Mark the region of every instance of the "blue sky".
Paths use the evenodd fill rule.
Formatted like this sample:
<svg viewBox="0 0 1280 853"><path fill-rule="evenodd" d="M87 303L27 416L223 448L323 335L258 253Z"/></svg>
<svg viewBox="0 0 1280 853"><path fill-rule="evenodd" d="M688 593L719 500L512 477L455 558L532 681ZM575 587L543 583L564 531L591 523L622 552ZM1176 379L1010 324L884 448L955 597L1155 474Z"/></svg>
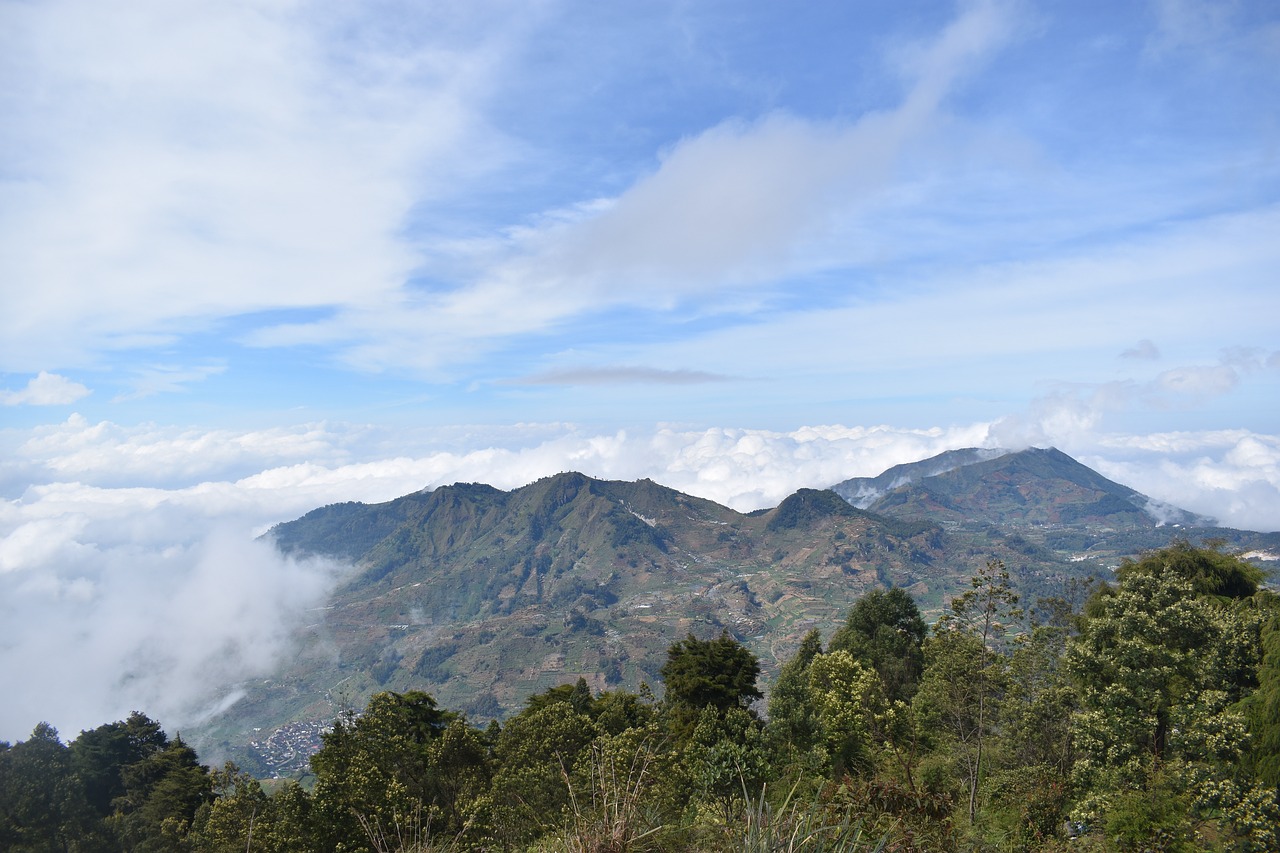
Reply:
<svg viewBox="0 0 1280 853"><path fill-rule="evenodd" d="M1149 495L1247 528L1280 529L1280 10L1271 2L578 2L99 2L0 0L0 498L0 586L46 625L77 617L114 661L159 643L205 661L195 625L110 643L123 593L153 576L195 585L210 553L324 502L379 499L464 478L513 487L561 469L617 478L647 477L745 509L772 504L799 486L822 486L956 447L1054 445ZM6 628L11 649L80 651L37 631L35 616ZM279 586L275 608L290 614L326 587L322 580ZM141 698L104 681L76 721Z"/></svg>

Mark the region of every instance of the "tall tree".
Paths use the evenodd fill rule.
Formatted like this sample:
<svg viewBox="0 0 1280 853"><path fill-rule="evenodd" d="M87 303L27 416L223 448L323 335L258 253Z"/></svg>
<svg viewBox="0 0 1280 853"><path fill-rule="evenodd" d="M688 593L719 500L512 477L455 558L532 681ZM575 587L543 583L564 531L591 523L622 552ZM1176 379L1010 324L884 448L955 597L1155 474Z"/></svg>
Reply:
<svg viewBox="0 0 1280 853"><path fill-rule="evenodd" d="M846 774L869 770L873 763L868 721L882 703L882 689L875 671L865 666L847 651L837 650L815 657L809 669L810 689L820 731L833 773L837 778Z"/></svg>
<svg viewBox="0 0 1280 853"><path fill-rule="evenodd" d="M195 751L178 736L163 748L122 770L125 792L116 802L115 810L109 821L129 850L161 852L182 848L199 808L214 798L213 786L208 767L201 764Z"/></svg>
<svg viewBox="0 0 1280 853"><path fill-rule="evenodd" d="M69 749L61 743L56 729L46 723L39 723L27 740L0 750L0 848L17 853L74 850L93 833L95 821Z"/></svg>
<svg viewBox="0 0 1280 853"><path fill-rule="evenodd" d="M972 703L968 709L954 708L944 716L954 724L953 733L965 744L966 784L968 791L968 813L971 823L976 817L979 787L985 770L987 741L995 726L995 716L1006 681L1006 661L1001 653L1004 637L1010 626L1022 617L1018 596L1013 590L1009 573L1003 561L992 559L971 578L970 589L951 601L951 612L939 620L934 663L946 662L946 669L953 670L948 677L963 677L969 680L959 693L935 687L933 695L938 698L949 692L947 699ZM956 653L965 654L965 646L969 646L973 661L956 661ZM948 635L968 637L972 642L948 643Z"/></svg>
<svg viewBox="0 0 1280 853"><path fill-rule="evenodd" d="M165 748L169 742L160 724L140 712L135 711L126 720L105 724L91 730L83 731L70 745L90 803L101 817L111 814L113 801L125 793L123 770L146 759Z"/></svg>
<svg viewBox="0 0 1280 853"><path fill-rule="evenodd" d="M1280 600L1268 596L1263 606L1269 614L1260 631L1260 644L1262 657L1258 670L1258 688L1241 702L1241 710L1246 714L1252 739L1252 747L1245 759L1259 781L1273 788L1280 789Z"/></svg>
<svg viewBox="0 0 1280 853"><path fill-rule="evenodd" d="M1238 771L1248 735L1244 717L1231 707L1256 676L1257 643L1240 608L1223 604L1220 584L1205 585L1170 566L1193 564L1181 546L1166 563L1158 552L1129 567L1115 588L1105 590L1091 603L1084 631L1068 650L1067 665L1079 686L1082 709L1073 722L1077 755L1073 772L1083 813L1101 816L1135 838L1141 835L1142 820L1157 820L1186 833L1194 820L1210 820L1224 825L1249 826L1259 814L1271 814L1271 825L1280 825L1272 791L1271 806ZM1181 811L1154 807L1181 801ZM1273 843L1280 846L1280 834L1272 834Z"/></svg>
<svg viewBox="0 0 1280 853"><path fill-rule="evenodd" d="M417 690L402 694L386 692L373 695L362 715L338 720L331 731L325 735L323 748L310 760L317 779L313 802L326 848L334 849L339 845L357 843L361 838L437 828L440 814L432 812L433 777L437 770L433 762L432 746L459 715L439 709L432 697Z"/></svg>
<svg viewBox="0 0 1280 853"><path fill-rule="evenodd" d="M909 701L914 694L923 666L922 644L927 634L927 627L915 602L905 590L895 587L886 590L873 590L862 597L851 607L845 623L832 637L828 645L830 651L846 650L879 674L887 698L891 701L899 699Z"/></svg>
<svg viewBox="0 0 1280 853"><path fill-rule="evenodd" d="M669 647L667 659L660 672L666 688L665 700L672 723L678 734L686 737L696 724L704 708L711 707L722 713L732 708L747 708L753 700L763 697L756 684L761 669L755 655L731 637L725 629L718 638L702 642L691 634Z"/></svg>
<svg viewBox="0 0 1280 853"><path fill-rule="evenodd" d="M783 766L797 766L815 745L818 732L818 720L809 681L809 669L814 659L823 652L819 633L815 628L805 636L796 654L782 666L769 698L768 709L768 738L776 761Z"/></svg>
<svg viewBox="0 0 1280 853"><path fill-rule="evenodd" d="M524 846L538 836L558 827L570 802L570 772L598 734L591 718L574 710L570 701L558 701L524 710L502 728L495 746L496 769L492 788L493 810L492 819L500 841L505 845Z"/></svg>

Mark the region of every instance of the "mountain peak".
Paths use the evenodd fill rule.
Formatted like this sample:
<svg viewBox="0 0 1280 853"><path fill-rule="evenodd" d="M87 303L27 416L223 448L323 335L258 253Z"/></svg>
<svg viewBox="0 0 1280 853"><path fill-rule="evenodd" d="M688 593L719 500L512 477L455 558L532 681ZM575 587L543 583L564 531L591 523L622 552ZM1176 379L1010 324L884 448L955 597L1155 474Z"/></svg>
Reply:
<svg viewBox="0 0 1280 853"><path fill-rule="evenodd" d="M1091 524L1125 528L1155 527L1164 524L1193 525L1211 524L1211 520L1159 502L1107 478L1054 447L1018 450L968 448L949 452L915 463L893 467L877 478L852 478L831 488L856 507L895 517L965 524L1024 525Z"/></svg>

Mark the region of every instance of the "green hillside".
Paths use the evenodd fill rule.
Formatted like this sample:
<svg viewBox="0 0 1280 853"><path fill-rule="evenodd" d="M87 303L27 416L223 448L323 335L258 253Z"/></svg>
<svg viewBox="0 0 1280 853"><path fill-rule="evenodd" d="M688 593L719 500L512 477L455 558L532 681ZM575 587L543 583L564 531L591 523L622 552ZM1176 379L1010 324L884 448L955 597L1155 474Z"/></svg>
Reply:
<svg viewBox="0 0 1280 853"><path fill-rule="evenodd" d="M1055 450L997 456L961 453L893 474L899 485L862 510L830 491L803 489L770 510L744 513L651 482L598 481L578 473L562 473L508 492L480 484L456 484L374 505L347 503L325 507L274 528L269 535L285 553L323 555L352 563L351 571L315 624L306 629L299 654L270 679L241 685L246 697L198 733L202 744L227 753L257 772L268 772L274 759L246 750L247 732L332 719L341 709L361 707L375 691L422 689L476 719L505 718L528 695L584 677L594 691L660 683L658 673L670 644L690 633L705 637L726 629L760 657L766 685L811 629L831 633L854 601L873 588L903 587L930 618L990 559L1002 560L1025 601L1062 593L1072 580L1107 576L1120 559L1182 536L1227 539L1232 546L1280 549L1280 537L1214 529L1160 527L1137 507L1143 496L1105 479Z"/></svg>

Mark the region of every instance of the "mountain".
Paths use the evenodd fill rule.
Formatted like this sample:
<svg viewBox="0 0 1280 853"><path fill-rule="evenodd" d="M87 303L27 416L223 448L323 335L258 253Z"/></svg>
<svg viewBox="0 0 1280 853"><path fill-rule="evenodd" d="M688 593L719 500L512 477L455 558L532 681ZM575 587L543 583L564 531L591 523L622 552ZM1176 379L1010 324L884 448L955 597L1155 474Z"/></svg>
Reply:
<svg viewBox="0 0 1280 853"><path fill-rule="evenodd" d="M377 690L426 689L445 707L462 710L477 720L505 716L532 693L584 677L594 690L655 685L669 645L691 632L703 638L728 630L760 656L766 682L812 628L829 637L853 603L868 589L892 585L907 588L927 615L936 614L988 559L1004 560L1025 602L1071 591L1070 580L1106 575L1121 557L1168 544L1174 536L1225 538L1231 545L1280 551L1280 537L1211 528L1156 526L1144 497L1095 473L1054 449L1004 454L972 449L893 469L875 479L846 481L833 490L802 489L773 508L746 514L654 483L597 480L578 473L562 473L510 491L463 482L377 504L345 503L327 506L275 527L268 535L284 554L322 555L350 563L350 573L300 639L300 652L271 678L238 685L242 700L193 735L205 751L233 758L257 774L295 770L306 761L302 749L243 748L255 729L311 736L315 723L360 706Z"/></svg>
<svg viewBox="0 0 1280 853"><path fill-rule="evenodd" d="M1159 502L1108 479L1055 448L1016 451L968 449L952 451L915 463L893 467L878 477L848 479L831 488L855 506L897 518L929 520L948 525L1045 526L1105 526L1117 529L1149 529L1164 525L1213 527L1213 520Z"/></svg>
<svg viewBox="0 0 1280 853"><path fill-rule="evenodd" d="M759 654L767 675L792 654L810 628L829 636L859 596L875 586L907 587L926 610L936 610L989 557L1005 559L1028 587L1052 584L1064 571L1058 560L986 532L959 537L928 521L894 519L854 507L831 491L802 489L772 509L746 514L654 483L606 481L566 472L507 492L482 484L456 484L374 505L346 503L324 507L276 527L268 534L284 554L322 555L350 562L352 569L315 624L307 627L299 655L272 678L239 685L245 698L204 730L201 740L260 773L272 769L235 749L245 731L331 718L345 707L359 707L377 689L427 689L443 706L464 710L477 719L503 716L534 692L584 676L595 690L657 684L668 646L691 631L703 638L727 629Z"/></svg>
<svg viewBox="0 0 1280 853"><path fill-rule="evenodd" d="M923 479L940 475L965 466L1006 455L1011 451L1001 449L968 448L948 451L921 461L893 466L878 476L869 478L852 478L835 485L830 488L856 507L866 509L887 492L915 483Z"/></svg>

